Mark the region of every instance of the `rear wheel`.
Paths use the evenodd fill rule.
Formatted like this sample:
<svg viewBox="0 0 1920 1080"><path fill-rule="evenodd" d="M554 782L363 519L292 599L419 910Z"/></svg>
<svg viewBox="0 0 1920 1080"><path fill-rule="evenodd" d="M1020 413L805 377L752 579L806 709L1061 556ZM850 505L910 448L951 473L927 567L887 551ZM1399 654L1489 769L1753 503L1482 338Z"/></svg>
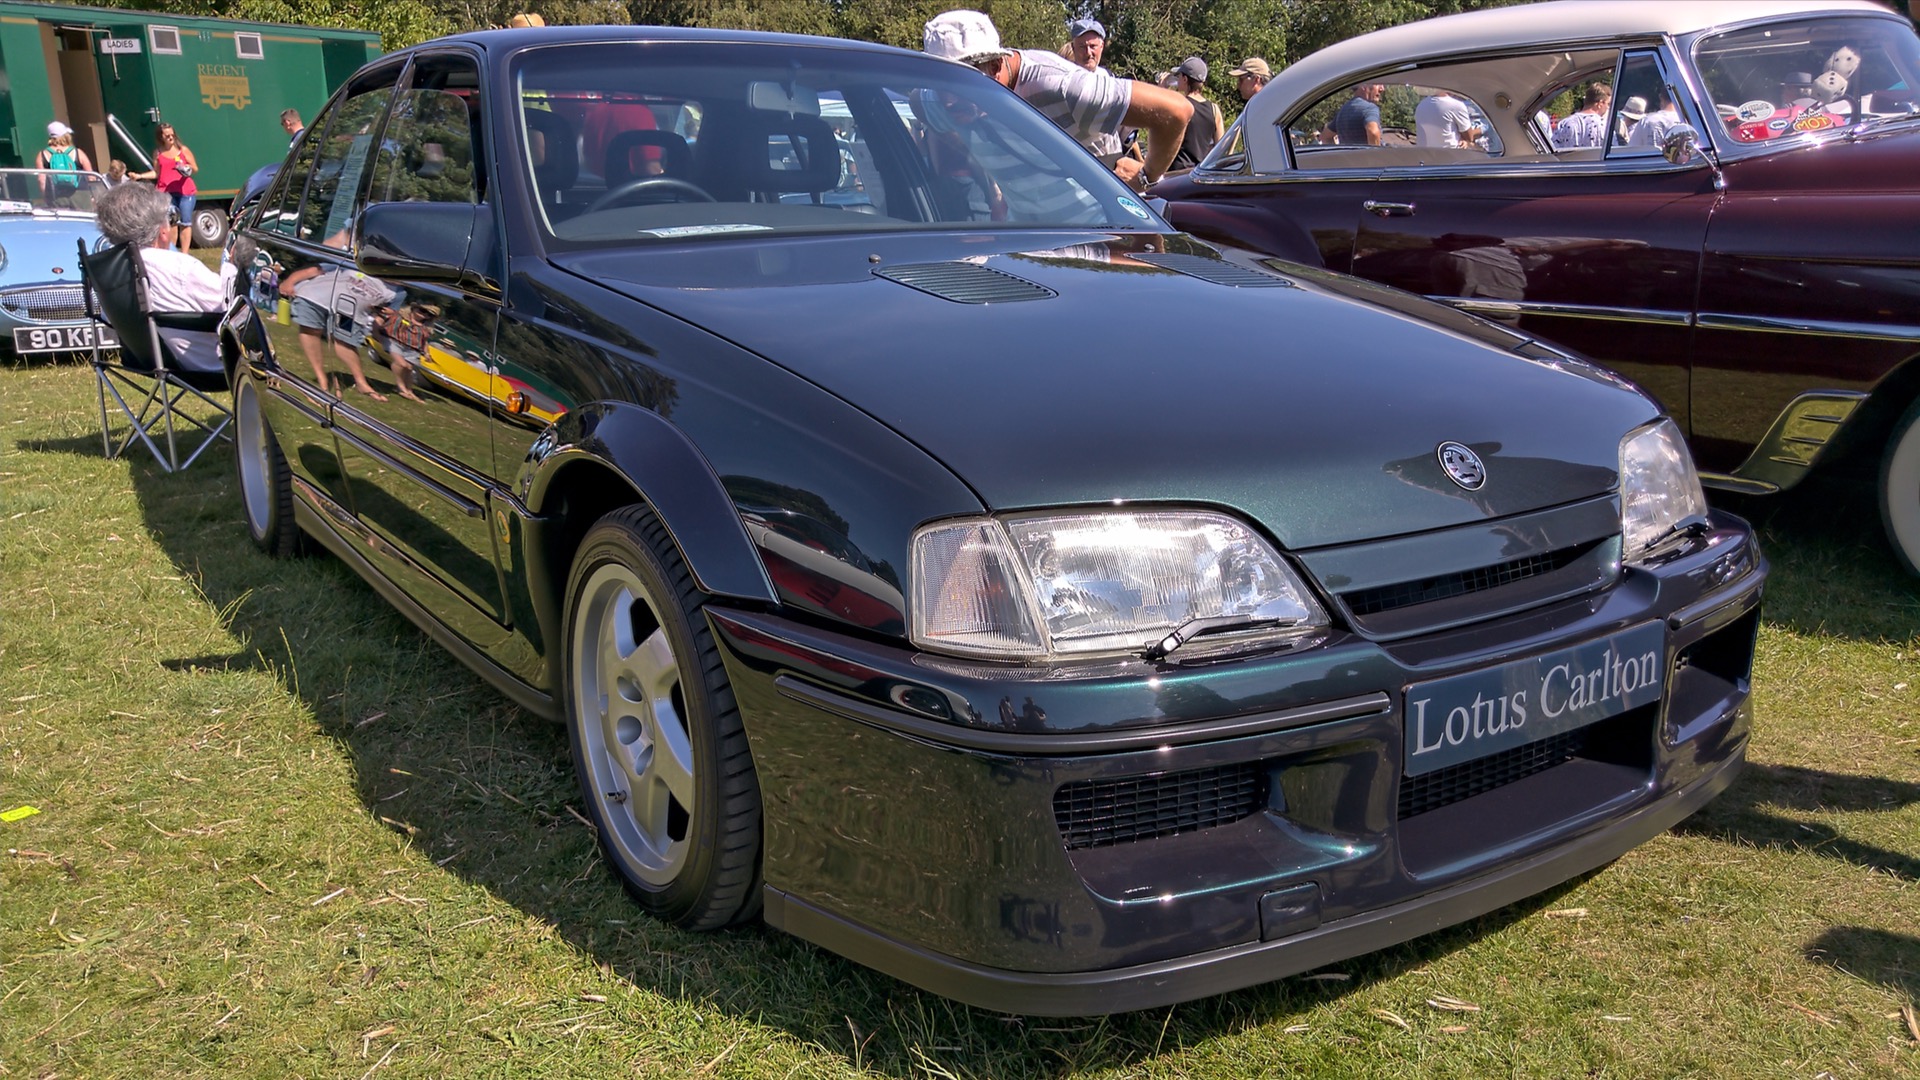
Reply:
<svg viewBox="0 0 1920 1080"><path fill-rule="evenodd" d="M201 248L219 248L224 244L229 230L229 218L224 209L217 207L196 207L191 224L192 245Z"/></svg>
<svg viewBox="0 0 1920 1080"><path fill-rule="evenodd" d="M1920 399L1907 410L1895 428L1882 459L1878 491L1883 522L1896 557L1909 574L1920 575Z"/></svg>
<svg viewBox="0 0 1920 1080"><path fill-rule="evenodd" d="M235 456L237 477L249 534L260 550L277 557L290 557L302 551L301 533L295 523L290 470L260 406L259 392L250 378L238 377L234 385Z"/></svg>
<svg viewBox="0 0 1920 1080"><path fill-rule="evenodd" d="M611 512L587 532L573 566L567 587L563 665L569 738L585 804L606 858L627 889L651 913L686 929L712 929L754 917L760 908L760 804L757 780L742 724L716 648L700 610L705 601L658 518L643 505Z"/></svg>

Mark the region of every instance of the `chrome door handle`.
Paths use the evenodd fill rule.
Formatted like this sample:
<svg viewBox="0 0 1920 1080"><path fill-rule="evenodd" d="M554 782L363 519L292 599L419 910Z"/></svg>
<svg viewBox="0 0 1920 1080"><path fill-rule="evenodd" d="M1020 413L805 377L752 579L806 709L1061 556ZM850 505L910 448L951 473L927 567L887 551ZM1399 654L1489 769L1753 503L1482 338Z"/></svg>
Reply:
<svg viewBox="0 0 1920 1080"><path fill-rule="evenodd" d="M1375 200L1368 200L1363 203L1363 209L1383 218L1390 217L1402 217L1413 216L1416 206L1412 203L1388 202Z"/></svg>

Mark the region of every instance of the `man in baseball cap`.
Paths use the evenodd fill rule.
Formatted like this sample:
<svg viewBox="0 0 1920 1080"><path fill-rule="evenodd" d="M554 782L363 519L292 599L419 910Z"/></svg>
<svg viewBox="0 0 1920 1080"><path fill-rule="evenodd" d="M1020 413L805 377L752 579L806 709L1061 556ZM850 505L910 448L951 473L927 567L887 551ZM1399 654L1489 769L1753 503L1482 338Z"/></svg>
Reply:
<svg viewBox="0 0 1920 1080"><path fill-rule="evenodd" d="M1193 108L1184 96L1147 83L1114 77L1091 71L1052 51L1005 49L993 21L981 12L961 8L940 14L925 24L923 46L928 54L976 68L1028 101L1075 139L1091 149L1101 134L1116 134L1125 125L1145 129L1150 139L1146 164L1123 156L1109 163L1121 180L1139 188L1161 177L1178 149Z"/></svg>
<svg viewBox="0 0 1920 1080"><path fill-rule="evenodd" d="M1269 64L1262 58L1255 57L1246 59L1237 67L1230 70L1229 74L1236 79L1236 91L1243 101L1249 100L1270 81L1272 74Z"/></svg>

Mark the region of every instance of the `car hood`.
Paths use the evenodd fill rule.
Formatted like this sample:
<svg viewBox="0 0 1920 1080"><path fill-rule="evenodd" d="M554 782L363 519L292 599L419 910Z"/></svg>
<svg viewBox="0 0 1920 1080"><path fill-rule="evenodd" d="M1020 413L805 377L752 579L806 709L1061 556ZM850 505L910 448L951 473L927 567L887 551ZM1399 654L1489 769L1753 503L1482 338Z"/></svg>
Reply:
<svg viewBox="0 0 1920 1080"><path fill-rule="evenodd" d="M1476 322L1445 329L1419 316L1426 302L1340 276L1293 267L1283 276L1225 260L1186 237L1029 234L692 244L664 250L562 254L555 261L571 271L683 318L793 371L874 416L945 463L996 511L1078 505L1181 503L1226 506L1262 523L1284 547L1299 549L1445 527L1538 509L1614 490L1621 436L1658 415L1652 402L1583 362L1539 350L1533 359L1487 341L1526 341ZM1485 461L1485 485L1467 492L1442 470L1436 450L1444 442L1466 443Z"/></svg>
<svg viewBox="0 0 1920 1080"><path fill-rule="evenodd" d="M80 276L77 254L77 242L84 240L90 250L100 234L92 217L73 217L69 218L0 216L0 247L6 251L5 270L0 270L0 282L19 283L58 281L78 281Z"/></svg>

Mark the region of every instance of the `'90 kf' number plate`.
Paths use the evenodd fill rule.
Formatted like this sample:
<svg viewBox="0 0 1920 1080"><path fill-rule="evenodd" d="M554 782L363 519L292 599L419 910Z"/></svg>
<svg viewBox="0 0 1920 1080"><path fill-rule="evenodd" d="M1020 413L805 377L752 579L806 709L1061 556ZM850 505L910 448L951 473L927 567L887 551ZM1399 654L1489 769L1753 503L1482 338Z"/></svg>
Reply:
<svg viewBox="0 0 1920 1080"><path fill-rule="evenodd" d="M1664 676L1664 626L1648 622L1598 640L1497 666L1412 685L1405 692L1404 773L1410 777L1514 748L1591 724L1659 699Z"/></svg>
<svg viewBox="0 0 1920 1080"><path fill-rule="evenodd" d="M13 333L15 350L22 354L90 350L94 345L96 326L88 324L79 325L15 328ZM98 325L99 342L102 348L116 347L118 343L110 327Z"/></svg>

